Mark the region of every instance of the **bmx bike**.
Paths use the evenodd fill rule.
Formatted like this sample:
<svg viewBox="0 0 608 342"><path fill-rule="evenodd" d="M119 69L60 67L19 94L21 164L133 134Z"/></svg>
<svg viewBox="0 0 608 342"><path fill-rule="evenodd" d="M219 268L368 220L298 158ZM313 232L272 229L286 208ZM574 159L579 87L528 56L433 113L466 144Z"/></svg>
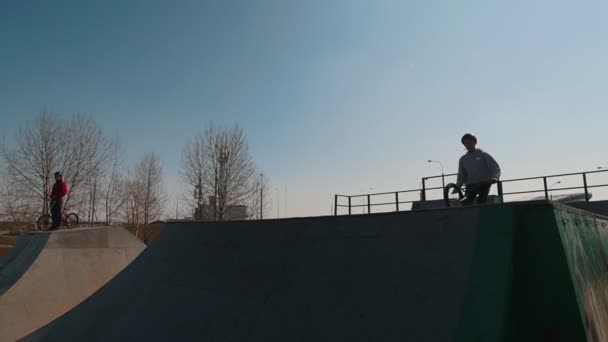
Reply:
<svg viewBox="0 0 608 342"><path fill-rule="evenodd" d="M61 218L62 220L61 224L67 228L71 229L77 226L79 222L79 218L77 214L72 212L73 213L68 213L69 209L65 208L62 212ZM40 216L37 220L37 226L38 230L43 231L48 231L52 225L52 215L48 214Z"/></svg>

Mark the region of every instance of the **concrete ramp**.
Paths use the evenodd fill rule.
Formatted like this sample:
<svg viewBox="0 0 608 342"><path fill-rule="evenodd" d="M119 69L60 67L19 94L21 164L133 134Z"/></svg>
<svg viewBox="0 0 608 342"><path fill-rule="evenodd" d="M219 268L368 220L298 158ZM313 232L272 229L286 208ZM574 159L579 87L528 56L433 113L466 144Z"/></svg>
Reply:
<svg viewBox="0 0 608 342"><path fill-rule="evenodd" d="M608 261L604 252L608 247L608 219L543 201L474 207L369 215L222 223L171 223L137 259L106 286L68 313L22 340L29 341L373 341L608 341Z"/></svg>
<svg viewBox="0 0 608 342"><path fill-rule="evenodd" d="M19 279L29 268L36 259L48 241L49 234L22 234L18 239L13 247L9 251L9 252L0 259L0 297L12 286L16 283Z"/></svg>
<svg viewBox="0 0 608 342"><path fill-rule="evenodd" d="M139 255L145 246L127 231L120 227L102 227L77 229L52 232L26 233L21 236L12 250L0 261L0 341L15 341L65 313L88 297L111 279Z"/></svg>

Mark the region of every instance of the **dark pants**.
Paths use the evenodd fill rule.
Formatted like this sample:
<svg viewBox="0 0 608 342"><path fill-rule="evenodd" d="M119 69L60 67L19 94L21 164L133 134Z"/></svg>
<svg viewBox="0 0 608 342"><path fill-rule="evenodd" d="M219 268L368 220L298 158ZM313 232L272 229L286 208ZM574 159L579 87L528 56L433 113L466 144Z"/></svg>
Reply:
<svg viewBox="0 0 608 342"><path fill-rule="evenodd" d="M488 182L489 183L480 183L467 185L466 190L465 198L462 202L463 205L472 205L477 197L477 204L486 204L490 190L492 184Z"/></svg>
<svg viewBox="0 0 608 342"><path fill-rule="evenodd" d="M50 211L51 209L52 224L50 228L52 230L59 228L60 224L61 224L62 208L63 205L62 200L54 200L51 202L51 206Z"/></svg>

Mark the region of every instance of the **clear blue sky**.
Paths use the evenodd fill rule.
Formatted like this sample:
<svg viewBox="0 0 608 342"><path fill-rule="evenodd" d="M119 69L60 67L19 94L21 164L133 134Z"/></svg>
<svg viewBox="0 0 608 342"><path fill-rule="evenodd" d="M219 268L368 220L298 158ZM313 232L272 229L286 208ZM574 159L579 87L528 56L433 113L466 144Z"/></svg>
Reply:
<svg viewBox="0 0 608 342"><path fill-rule="evenodd" d="M178 167L182 146L210 121L227 125L239 124L246 130L256 164L270 177L274 187L288 188L289 215L328 214L333 194L415 188L421 176L440 173L437 165L426 164L427 158L442 160L448 171L454 171L462 149L458 139L467 130L478 134L481 145L499 161L507 178L590 169L608 162L606 147L608 124L608 26L606 1L463 1L317 0L301 1L271 0L215 1L0 1L0 135L11 137L15 127L34 117L43 108L68 115L78 112L91 114L109 135L118 134L123 138L128 163L133 163L148 151L158 152L164 164L170 192L179 184Z"/></svg>

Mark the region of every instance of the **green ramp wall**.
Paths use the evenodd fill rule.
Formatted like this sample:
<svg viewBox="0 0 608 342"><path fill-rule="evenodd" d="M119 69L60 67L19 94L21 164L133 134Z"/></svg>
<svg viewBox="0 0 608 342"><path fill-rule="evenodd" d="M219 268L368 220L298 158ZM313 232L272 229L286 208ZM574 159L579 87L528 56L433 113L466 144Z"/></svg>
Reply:
<svg viewBox="0 0 608 342"><path fill-rule="evenodd" d="M608 246L608 218L563 205L543 201L505 205L489 206L480 211L480 223L467 292L462 309L457 341L481 340L494 341L608 341L608 288L607 284L608 264L605 251Z"/></svg>
<svg viewBox="0 0 608 342"><path fill-rule="evenodd" d="M567 260L571 280L573 284L582 323L589 341L608 341L608 261L607 257L608 245L608 218L562 206L556 206L554 211L557 225Z"/></svg>

